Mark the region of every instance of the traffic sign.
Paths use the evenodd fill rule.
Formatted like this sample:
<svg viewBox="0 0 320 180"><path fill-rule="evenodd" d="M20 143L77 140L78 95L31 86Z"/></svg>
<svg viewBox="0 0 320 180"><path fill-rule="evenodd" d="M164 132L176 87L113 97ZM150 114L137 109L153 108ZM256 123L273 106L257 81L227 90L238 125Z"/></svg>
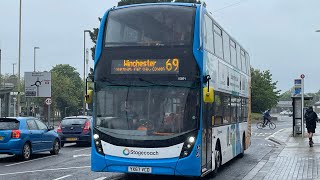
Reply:
<svg viewBox="0 0 320 180"><path fill-rule="evenodd" d="M25 96L28 97L51 97L51 72L25 72Z"/></svg>
<svg viewBox="0 0 320 180"><path fill-rule="evenodd" d="M303 79L305 78L305 75L303 74L302 73L300 77Z"/></svg>
<svg viewBox="0 0 320 180"><path fill-rule="evenodd" d="M46 105L51 105L52 101L51 98L47 98L45 101Z"/></svg>
<svg viewBox="0 0 320 180"><path fill-rule="evenodd" d="M295 88L294 91L295 96L296 95L301 94L301 87L299 88Z"/></svg>

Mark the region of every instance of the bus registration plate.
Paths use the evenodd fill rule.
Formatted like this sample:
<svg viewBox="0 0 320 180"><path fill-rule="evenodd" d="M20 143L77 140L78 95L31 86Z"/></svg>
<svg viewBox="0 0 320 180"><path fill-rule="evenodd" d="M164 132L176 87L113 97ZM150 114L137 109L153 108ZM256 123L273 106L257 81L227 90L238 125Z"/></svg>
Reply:
<svg viewBox="0 0 320 180"><path fill-rule="evenodd" d="M152 173L152 168L150 167L141 167L133 166L129 166L128 168L128 172L132 172L147 173Z"/></svg>

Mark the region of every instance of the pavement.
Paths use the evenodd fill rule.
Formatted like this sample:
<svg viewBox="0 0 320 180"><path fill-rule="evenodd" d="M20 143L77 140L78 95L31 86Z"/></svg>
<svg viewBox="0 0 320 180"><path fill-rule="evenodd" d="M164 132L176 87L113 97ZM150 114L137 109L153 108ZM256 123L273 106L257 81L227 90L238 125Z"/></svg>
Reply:
<svg viewBox="0 0 320 180"><path fill-rule="evenodd" d="M277 180L275 179L284 180L291 180L296 179L311 180L320 179L320 125L319 123L313 138L314 144L313 148L309 146L309 140L306 133L303 137L301 135L294 137L292 135L292 128L287 128L281 129L275 133L265 138L277 146L261 160L242 180L247 180L251 179L256 180Z"/></svg>

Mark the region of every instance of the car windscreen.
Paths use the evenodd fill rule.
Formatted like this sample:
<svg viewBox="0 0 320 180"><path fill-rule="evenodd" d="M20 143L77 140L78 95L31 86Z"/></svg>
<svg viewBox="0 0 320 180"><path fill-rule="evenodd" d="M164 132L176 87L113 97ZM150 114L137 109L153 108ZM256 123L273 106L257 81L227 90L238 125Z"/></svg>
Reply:
<svg viewBox="0 0 320 180"><path fill-rule="evenodd" d="M73 119L63 119L61 123L61 125L65 126L78 125L83 125L85 123L86 119L82 119L77 118Z"/></svg>
<svg viewBox="0 0 320 180"><path fill-rule="evenodd" d="M0 130L15 130L19 129L19 123L20 125L19 121L18 121L14 119L0 119Z"/></svg>

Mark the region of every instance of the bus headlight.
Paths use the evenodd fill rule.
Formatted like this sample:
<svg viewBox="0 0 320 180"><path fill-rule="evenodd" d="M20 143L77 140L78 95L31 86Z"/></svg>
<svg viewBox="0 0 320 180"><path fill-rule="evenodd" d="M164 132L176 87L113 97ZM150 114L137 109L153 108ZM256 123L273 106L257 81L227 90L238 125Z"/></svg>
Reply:
<svg viewBox="0 0 320 180"><path fill-rule="evenodd" d="M96 149L99 154L104 155L102 146L101 142L100 137L97 133L94 133L93 137L94 143Z"/></svg>
<svg viewBox="0 0 320 180"><path fill-rule="evenodd" d="M195 134L196 133L192 133L191 136L189 136L187 137L185 142L184 143L180 156L180 158L184 158L190 155L192 151L196 141Z"/></svg>
<svg viewBox="0 0 320 180"><path fill-rule="evenodd" d="M99 139L99 135L98 134L94 134L93 138L94 136L94 140L98 140Z"/></svg>
<svg viewBox="0 0 320 180"><path fill-rule="evenodd" d="M190 143L194 143L195 141L195 137L192 136L188 138L188 142Z"/></svg>

